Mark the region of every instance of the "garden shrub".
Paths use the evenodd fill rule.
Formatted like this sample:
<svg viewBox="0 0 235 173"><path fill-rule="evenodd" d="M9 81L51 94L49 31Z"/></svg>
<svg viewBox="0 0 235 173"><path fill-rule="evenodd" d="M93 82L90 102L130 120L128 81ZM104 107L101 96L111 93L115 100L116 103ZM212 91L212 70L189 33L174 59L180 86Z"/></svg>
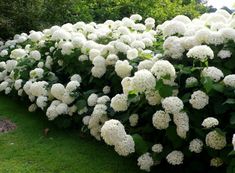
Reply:
<svg viewBox="0 0 235 173"><path fill-rule="evenodd" d="M234 173L235 121L235 42L235 17L223 10L219 10L214 13L204 14L192 20L182 14L155 27L155 22L154 18L148 18L141 23L142 17L136 14L117 21L108 20L102 24L78 22L73 25L69 23L40 31L31 31L29 35L25 34L17 35L12 40L2 43L0 57L0 91L13 96L17 95L31 102L29 112L40 108L44 111L49 120L55 120L60 126L69 127L72 123L80 127L82 132L89 133L98 140L103 140L108 145L112 146L119 155L126 156L133 155L138 157L137 162L141 169L147 171L167 172L171 170L177 172L223 172Z"/></svg>

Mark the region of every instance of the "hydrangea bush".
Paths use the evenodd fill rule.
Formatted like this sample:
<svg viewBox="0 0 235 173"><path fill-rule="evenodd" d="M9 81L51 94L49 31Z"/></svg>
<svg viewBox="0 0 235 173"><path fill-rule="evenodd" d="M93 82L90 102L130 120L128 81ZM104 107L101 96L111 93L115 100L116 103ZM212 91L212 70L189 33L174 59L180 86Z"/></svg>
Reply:
<svg viewBox="0 0 235 173"><path fill-rule="evenodd" d="M235 56L235 17L223 10L219 10L214 13L204 14L198 18L192 20L185 16L180 15L155 27L155 19L147 18L143 23L141 16L136 14L118 21L109 20L102 24L98 24L93 22L88 24L81 22L74 24L69 23L62 26L54 26L41 32L32 31L28 34L16 35L14 39L1 44L0 51L0 91L12 96L18 96L30 103L28 110L32 112L40 109L44 111L49 120L53 120L61 126L66 127L73 125L80 127L82 132L89 133L98 140L102 140L108 145L112 146L119 155L124 156L134 155L138 157L137 163L141 169L146 171L155 170L159 172L164 172L172 170L180 172L203 172L207 170L215 172L224 172L233 173L235 165L234 153L235 141Z"/></svg>

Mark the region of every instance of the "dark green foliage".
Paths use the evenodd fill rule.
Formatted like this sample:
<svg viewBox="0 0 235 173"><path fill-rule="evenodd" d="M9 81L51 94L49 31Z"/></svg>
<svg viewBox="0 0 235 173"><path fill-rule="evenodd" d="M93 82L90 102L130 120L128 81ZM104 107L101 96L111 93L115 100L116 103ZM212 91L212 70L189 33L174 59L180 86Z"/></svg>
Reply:
<svg viewBox="0 0 235 173"><path fill-rule="evenodd" d="M149 17L153 17L158 24L177 15L182 14L186 15L192 18L206 11L206 8L198 2L191 0L149 0L145 1L139 0L11 0L13 1L5 0L0 0L0 7L1 11L0 16L0 38L5 39L12 37L17 33L28 32L31 30L41 30L54 25L61 25L68 22L73 23L80 21L89 22L93 21L98 22L103 22L108 19L116 20L121 19L124 17L128 17L132 14L137 13L143 16L143 18Z"/></svg>

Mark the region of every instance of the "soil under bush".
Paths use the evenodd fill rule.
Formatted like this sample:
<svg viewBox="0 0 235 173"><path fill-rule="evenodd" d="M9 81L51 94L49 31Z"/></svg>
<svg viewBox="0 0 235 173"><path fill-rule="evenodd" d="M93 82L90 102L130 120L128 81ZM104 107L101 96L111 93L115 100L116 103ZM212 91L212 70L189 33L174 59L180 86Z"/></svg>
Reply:
<svg viewBox="0 0 235 173"><path fill-rule="evenodd" d="M9 120L5 119L0 119L0 133L3 133L14 130L16 127L16 125Z"/></svg>

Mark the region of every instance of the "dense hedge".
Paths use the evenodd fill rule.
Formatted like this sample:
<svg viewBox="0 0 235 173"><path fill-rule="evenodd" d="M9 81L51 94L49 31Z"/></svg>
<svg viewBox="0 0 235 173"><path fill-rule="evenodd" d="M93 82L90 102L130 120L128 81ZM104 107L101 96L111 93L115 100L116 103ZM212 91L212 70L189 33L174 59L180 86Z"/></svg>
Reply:
<svg viewBox="0 0 235 173"><path fill-rule="evenodd" d="M0 16L0 38L5 39L11 37L16 33L27 32L33 29L38 30L54 25L58 25L69 22L74 23L81 21L89 22L93 21L98 22L103 22L108 19L116 20L136 13L141 14L144 18L149 17L155 18L158 23L160 23L179 14L183 14L191 18L199 15L200 13L205 12L205 7L191 0L152 0L145 1L139 0L65 0L16 0L12 1L6 0L0 0L0 7L1 11Z"/></svg>
<svg viewBox="0 0 235 173"><path fill-rule="evenodd" d="M113 147L118 154L124 156L135 155L140 169L147 171L151 170L164 173L173 170L180 173L187 172L201 173L207 171L215 173L225 172L234 173L235 161L234 157L235 141L235 91L235 17L224 10L219 10L214 13L208 14L206 13L192 20L185 16L179 15L156 27L154 18L147 18L143 23L140 15L133 15L129 18L125 17L120 21L113 21L109 20L101 24L78 22L73 25L68 23L60 27L54 26L41 32L32 31L29 35L24 33L16 36L14 40L7 40L0 48L0 91L13 96L19 96L30 103L29 111L40 109L44 111L49 120L53 120L61 126L67 127L74 124L84 133L89 133L98 140L103 140L107 144Z"/></svg>

